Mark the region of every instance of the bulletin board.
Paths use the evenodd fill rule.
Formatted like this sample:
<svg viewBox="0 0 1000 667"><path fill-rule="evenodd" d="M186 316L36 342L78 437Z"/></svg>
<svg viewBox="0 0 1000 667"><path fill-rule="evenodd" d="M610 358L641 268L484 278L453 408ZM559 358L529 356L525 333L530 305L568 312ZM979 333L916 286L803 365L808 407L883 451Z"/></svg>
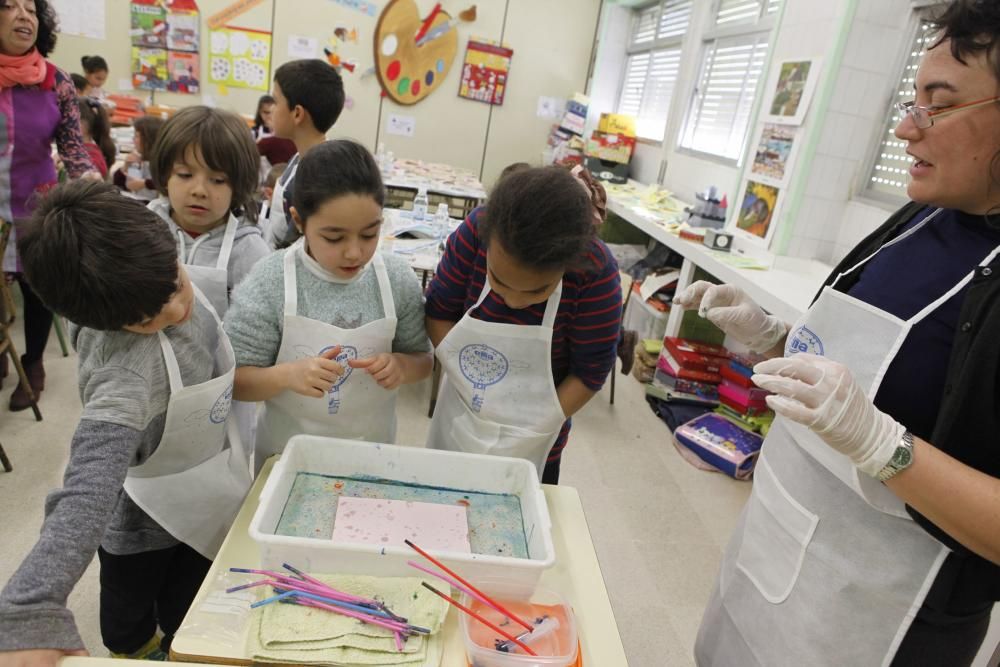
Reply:
<svg viewBox="0 0 1000 667"><path fill-rule="evenodd" d="M272 37L271 33L227 26L222 28L210 31L210 52L209 81L214 84L237 88L245 88L267 92L270 88L269 78Z"/></svg>

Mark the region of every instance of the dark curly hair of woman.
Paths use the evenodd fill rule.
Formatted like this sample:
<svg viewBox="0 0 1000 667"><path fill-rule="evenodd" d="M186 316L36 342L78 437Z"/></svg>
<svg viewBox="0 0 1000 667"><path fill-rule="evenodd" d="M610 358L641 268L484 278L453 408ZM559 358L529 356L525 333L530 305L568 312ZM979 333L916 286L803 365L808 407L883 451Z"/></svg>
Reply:
<svg viewBox="0 0 1000 667"><path fill-rule="evenodd" d="M47 0L35 0L35 10L38 22L38 26L35 46L43 57L47 57L55 49L58 29L58 21L56 13ZM6 7L11 4L11 0L0 0L0 7Z"/></svg>

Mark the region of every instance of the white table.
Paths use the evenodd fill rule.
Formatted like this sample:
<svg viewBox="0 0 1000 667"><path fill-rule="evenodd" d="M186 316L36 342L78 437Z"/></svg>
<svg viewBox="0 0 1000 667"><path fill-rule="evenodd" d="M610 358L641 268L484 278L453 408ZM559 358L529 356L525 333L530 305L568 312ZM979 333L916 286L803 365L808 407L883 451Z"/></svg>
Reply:
<svg viewBox="0 0 1000 667"><path fill-rule="evenodd" d="M556 555L556 565L543 573L540 584L564 595L573 605L579 631L583 657L582 664L587 667L624 667L628 665L578 493L571 487L542 485L552 521L552 537ZM204 608L207 598L219 595L217 577L232 567L260 567L260 552L248 533L248 527L259 502L260 492L278 457L272 457L265 464L234 522L171 647L171 660L229 665L251 665L251 660L246 651L247 618L235 633L225 614L206 614ZM456 611L451 609L444 625L444 655L440 667L466 667L467 663Z"/></svg>
<svg viewBox="0 0 1000 667"><path fill-rule="evenodd" d="M383 177L385 186L391 188L413 189L426 188L427 192L453 197L482 201L486 199L487 194L481 182L470 172L449 165L410 160L396 159L391 172Z"/></svg>
<svg viewBox="0 0 1000 667"><path fill-rule="evenodd" d="M764 309L789 323L794 322L807 308L833 268L815 260L778 256L771 270L763 270L739 268L727 262L728 253L712 250L697 242L682 239L676 234L668 231L664 217L609 193L608 210L618 215L651 237L684 257L677 289L682 290L691 282L696 267L700 267L720 280L740 287ZM668 319L667 335L677 335L683 315L681 308L672 308Z"/></svg>

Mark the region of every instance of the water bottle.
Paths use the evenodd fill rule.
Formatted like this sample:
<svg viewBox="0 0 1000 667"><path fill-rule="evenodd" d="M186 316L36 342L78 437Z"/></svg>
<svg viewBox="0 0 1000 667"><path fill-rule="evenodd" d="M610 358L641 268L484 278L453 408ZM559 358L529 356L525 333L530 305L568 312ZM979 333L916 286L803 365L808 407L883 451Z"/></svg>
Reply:
<svg viewBox="0 0 1000 667"><path fill-rule="evenodd" d="M413 200L412 213L413 222L422 222L427 218L428 206L428 199L425 187L420 187L416 195Z"/></svg>
<svg viewBox="0 0 1000 667"><path fill-rule="evenodd" d="M381 172L385 173L385 159L386 155L385 146L384 142L380 142L377 147L377 150L375 156L376 163L378 166Z"/></svg>
<svg viewBox="0 0 1000 667"><path fill-rule="evenodd" d="M433 224L436 238L440 247L443 245L449 234L450 230L450 224L449 209L447 203L441 202L438 206L433 219Z"/></svg>

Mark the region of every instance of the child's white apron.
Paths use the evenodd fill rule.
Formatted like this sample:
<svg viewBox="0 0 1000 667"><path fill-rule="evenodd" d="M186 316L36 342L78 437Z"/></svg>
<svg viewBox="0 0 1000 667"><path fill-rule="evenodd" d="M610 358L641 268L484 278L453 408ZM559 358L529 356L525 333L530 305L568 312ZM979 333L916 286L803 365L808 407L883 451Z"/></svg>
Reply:
<svg viewBox="0 0 1000 667"><path fill-rule="evenodd" d="M170 384L170 394L163 433L157 448L145 462L129 469L124 488L134 502L174 537L210 559L214 558L250 487L251 481L248 457L240 440L234 419L230 419L235 363L233 350L216 313L207 298L195 287L196 298L209 309L218 324L218 342L215 354L215 378L185 388L174 352L167 336L160 330L158 336Z"/></svg>
<svg viewBox="0 0 1000 667"><path fill-rule="evenodd" d="M313 357L338 344L343 349L336 359L344 368L344 374L323 398L309 397L287 390L265 402L259 418L254 464L258 471L269 456L281 452L290 437L298 433L388 443L394 442L396 429L395 406L397 390L384 390L364 369L353 369L346 364L348 360L391 352L397 321L391 286L382 256L376 252L372 261L384 310L384 317L353 329L342 328L297 314L296 255L304 251L304 238L287 250L284 259L284 319L282 340L276 363L287 363L306 357Z"/></svg>
<svg viewBox="0 0 1000 667"><path fill-rule="evenodd" d="M450 331L435 351L443 372L440 395L437 401L427 441L428 448L522 458L529 460L536 466L540 479L548 456L566 419L559 400L552 372L551 351L553 328L562 293L562 281L547 301L541 326L486 322L473 318L470 313L483 302L490 290L488 277L477 302Z"/></svg>

